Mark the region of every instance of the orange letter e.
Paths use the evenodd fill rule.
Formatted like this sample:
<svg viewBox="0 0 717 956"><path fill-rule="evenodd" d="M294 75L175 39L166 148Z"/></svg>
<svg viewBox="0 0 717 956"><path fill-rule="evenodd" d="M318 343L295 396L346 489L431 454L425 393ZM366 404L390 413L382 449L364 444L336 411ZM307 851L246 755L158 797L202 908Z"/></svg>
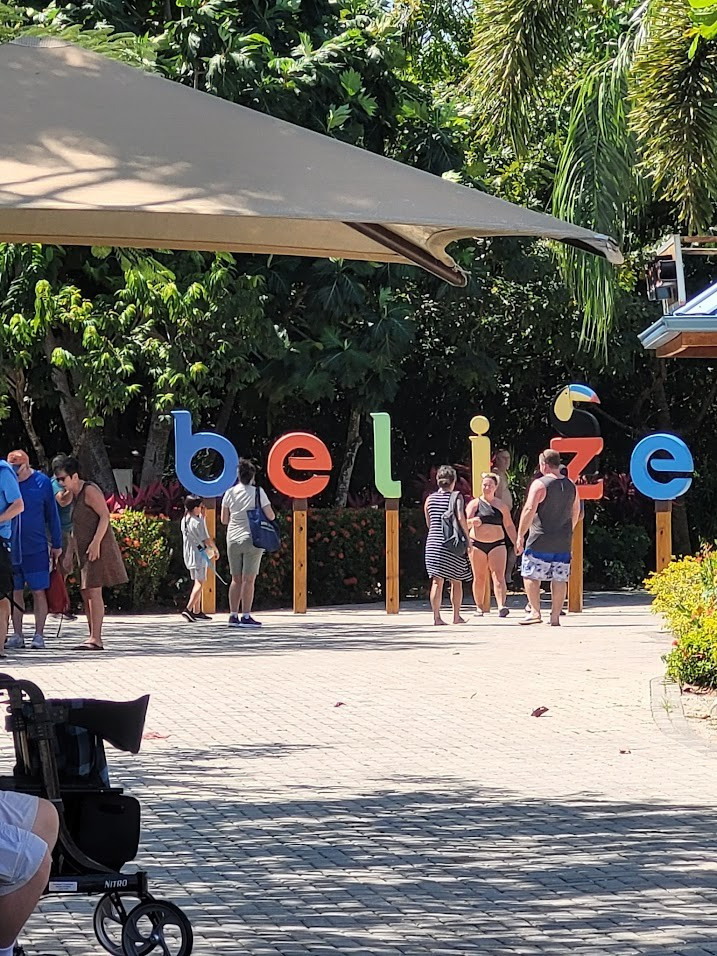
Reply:
<svg viewBox="0 0 717 956"><path fill-rule="evenodd" d="M286 474L285 464L298 471L330 471L332 467L330 452L321 439L309 433L296 432L284 435L276 441L269 452L267 469L270 482L277 491L293 499L309 498L319 494L327 487L329 480L329 475L317 475L301 480L292 479ZM308 452L306 456L297 456L292 453L301 450Z"/></svg>

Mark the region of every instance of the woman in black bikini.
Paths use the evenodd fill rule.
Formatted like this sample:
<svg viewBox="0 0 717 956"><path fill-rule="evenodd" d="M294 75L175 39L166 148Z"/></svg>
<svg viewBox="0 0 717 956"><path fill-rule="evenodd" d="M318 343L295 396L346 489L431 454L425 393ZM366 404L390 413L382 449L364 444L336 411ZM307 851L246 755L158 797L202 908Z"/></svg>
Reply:
<svg viewBox="0 0 717 956"><path fill-rule="evenodd" d="M471 541L469 556L473 573L473 592L478 615L482 615L481 607L485 590L486 573L490 571L501 617L506 617L509 612L506 606L506 587L505 576L507 552L505 544L506 535L515 546L516 532L509 508L495 495L500 479L495 473L484 473L482 477L482 494L468 503L466 515Z"/></svg>

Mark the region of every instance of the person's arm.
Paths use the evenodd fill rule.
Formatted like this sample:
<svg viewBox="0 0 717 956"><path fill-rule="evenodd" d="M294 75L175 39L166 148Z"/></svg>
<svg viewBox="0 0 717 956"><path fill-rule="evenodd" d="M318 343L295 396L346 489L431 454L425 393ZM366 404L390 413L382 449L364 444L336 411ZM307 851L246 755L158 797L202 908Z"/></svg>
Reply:
<svg viewBox="0 0 717 956"><path fill-rule="evenodd" d="M60 486L58 491L54 493L55 500L57 503L58 507L67 507L71 505L74 497L72 491L69 489L65 490ZM55 487L55 482L53 482L53 492Z"/></svg>
<svg viewBox="0 0 717 956"><path fill-rule="evenodd" d="M531 485L525 505L522 511L515 543L515 549L516 555L520 555L524 549L524 540L537 511L538 505L545 499L546 491L544 484L537 478Z"/></svg>
<svg viewBox="0 0 717 956"><path fill-rule="evenodd" d="M466 519L466 515L465 502L463 496L459 494L456 504L456 512L459 523L467 539L470 538L468 523Z"/></svg>
<svg viewBox="0 0 717 956"><path fill-rule="evenodd" d="M0 523L10 521L24 511L24 502L21 496L10 503L5 511L0 514Z"/></svg>
<svg viewBox="0 0 717 956"><path fill-rule="evenodd" d="M483 523L477 513L478 505L478 498L474 498L468 505L466 509L466 518L469 529L474 531Z"/></svg>
<svg viewBox="0 0 717 956"><path fill-rule="evenodd" d="M210 535L207 527L205 518L201 516L199 525L197 529L197 536L199 540L200 549L204 550L210 559L215 558L219 556L219 552L214 541Z"/></svg>
<svg viewBox="0 0 717 956"><path fill-rule="evenodd" d="M48 478L47 482L45 496L45 511L46 525L50 532L51 550L52 559L57 560L60 556L62 552L62 531L58 508L52 488L51 482Z"/></svg>
<svg viewBox="0 0 717 956"><path fill-rule="evenodd" d="M222 499L221 505L221 509L220 518L222 524L227 525L229 524L231 515L230 514L228 496L228 491Z"/></svg>
<svg viewBox="0 0 717 956"><path fill-rule="evenodd" d="M0 487L4 497L9 503L8 507L0 515L0 522L5 522L10 521L24 511L24 501L22 497L18 481L13 471L9 468L4 468L0 470Z"/></svg>
<svg viewBox="0 0 717 956"><path fill-rule="evenodd" d="M572 528L575 528L581 516L582 510L581 502L578 493L576 486L575 493L575 499L573 504L572 517Z"/></svg>
<svg viewBox="0 0 717 956"><path fill-rule="evenodd" d="M424 509L424 515L427 527L430 528L430 518L428 510L428 498L426 498L424 502L423 511Z"/></svg>
<svg viewBox="0 0 717 956"><path fill-rule="evenodd" d="M260 496L259 498L262 511L267 519L273 521L276 516L266 493L263 489L260 489Z"/></svg>
<svg viewBox="0 0 717 956"><path fill-rule="evenodd" d="M97 487L87 484L85 487L85 503L98 515L99 519L97 530L87 549L87 556L90 561L96 561L99 557L101 543L109 527L110 521L109 512L104 497Z"/></svg>
<svg viewBox="0 0 717 956"><path fill-rule="evenodd" d="M509 507L501 501L498 506L503 514L504 529L514 548L516 543L517 533Z"/></svg>

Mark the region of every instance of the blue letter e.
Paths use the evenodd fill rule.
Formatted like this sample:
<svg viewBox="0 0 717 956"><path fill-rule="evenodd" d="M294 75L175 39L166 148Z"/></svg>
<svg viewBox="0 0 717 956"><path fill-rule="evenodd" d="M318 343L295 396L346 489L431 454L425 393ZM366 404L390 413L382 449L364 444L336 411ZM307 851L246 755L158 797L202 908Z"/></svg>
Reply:
<svg viewBox="0 0 717 956"><path fill-rule="evenodd" d="M637 490L647 497L657 501L669 501L681 496L689 489L692 481L691 475L694 469L694 462L688 446L677 436L667 433L659 433L646 436L635 446L631 458L630 467L632 480ZM657 480L650 472L658 473L682 473L681 477L672 477L665 481ZM654 457L658 451L668 456L659 458Z"/></svg>
<svg viewBox="0 0 717 956"><path fill-rule="evenodd" d="M232 443L223 436L210 432L192 433L192 421L190 412L186 410L173 410L175 447L175 470L179 481L189 493L206 498L220 497L236 482L238 465L238 455ZM199 452L206 449L214 451L222 457L223 467L219 476L210 480L202 480L195 475L192 468L192 459Z"/></svg>

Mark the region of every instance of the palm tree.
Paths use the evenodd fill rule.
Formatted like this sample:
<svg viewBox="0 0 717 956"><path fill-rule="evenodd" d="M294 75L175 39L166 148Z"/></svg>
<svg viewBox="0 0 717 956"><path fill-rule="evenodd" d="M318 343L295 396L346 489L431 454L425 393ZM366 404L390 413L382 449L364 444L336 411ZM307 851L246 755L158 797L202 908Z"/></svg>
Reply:
<svg viewBox="0 0 717 956"><path fill-rule="evenodd" d="M551 108L555 114L560 154L554 182L553 213L616 237L627 246L644 229L647 203L664 203L675 226L691 231L702 231L713 223L717 184L717 47L708 40L717 30L704 12L705 0L692 0L702 21L692 20L688 0L530 0L483 0L477 7L470 80L486 138L507 140L519 157L529 149L537 119ZM614 270L595 258L572 250L559 254L564 274L585 314L583 337L596 346L605 346L615 307L619 279ZM717 21L717 0L711 14Z"/></svg>

